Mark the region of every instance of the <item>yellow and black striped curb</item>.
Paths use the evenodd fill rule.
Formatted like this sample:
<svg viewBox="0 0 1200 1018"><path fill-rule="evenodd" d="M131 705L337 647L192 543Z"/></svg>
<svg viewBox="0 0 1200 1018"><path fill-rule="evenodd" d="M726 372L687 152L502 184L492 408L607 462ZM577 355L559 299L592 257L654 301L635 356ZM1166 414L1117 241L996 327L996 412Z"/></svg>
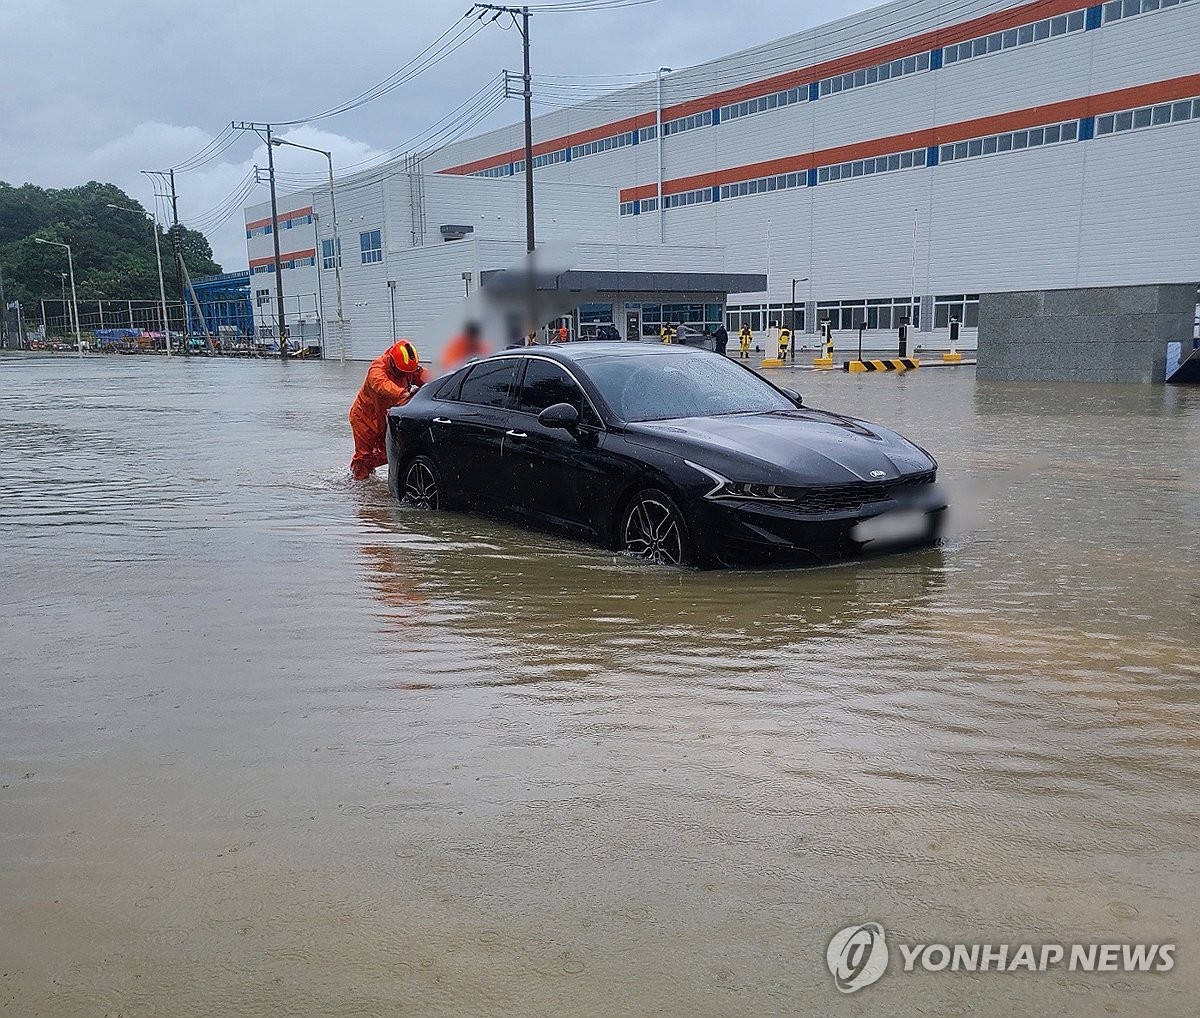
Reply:
<svg viewBox="0 0 1200 1018"><path fill-rule="evenodd" d="M918 369L920 365L920 361L914 358L888 358L890 359L852 360L843 362L843 369L848 372L901 372Z"/></svg>

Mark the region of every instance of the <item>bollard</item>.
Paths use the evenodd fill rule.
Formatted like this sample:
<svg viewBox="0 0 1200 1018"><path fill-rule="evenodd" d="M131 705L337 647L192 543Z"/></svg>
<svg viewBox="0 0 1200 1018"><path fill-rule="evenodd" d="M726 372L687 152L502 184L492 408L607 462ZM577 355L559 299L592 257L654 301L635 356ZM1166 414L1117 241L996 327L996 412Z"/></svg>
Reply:
<svg viewBox="0 0 1200 1018"><path fill-rule="evenodd" d="M944 363L960 363L962 360L962 355L957 350L957 344L960 326L957 318L950 318L950 350L942 355L942 359Z"/></svg>
<svg viewBox="0 0 1200 1018"><path fill-rule="evenodd" d="M829 368L833 367L833 356L834 346L830 321L821 321L820 326L823 339L822 344L822 355L814 359L813 366Z"/></svg>

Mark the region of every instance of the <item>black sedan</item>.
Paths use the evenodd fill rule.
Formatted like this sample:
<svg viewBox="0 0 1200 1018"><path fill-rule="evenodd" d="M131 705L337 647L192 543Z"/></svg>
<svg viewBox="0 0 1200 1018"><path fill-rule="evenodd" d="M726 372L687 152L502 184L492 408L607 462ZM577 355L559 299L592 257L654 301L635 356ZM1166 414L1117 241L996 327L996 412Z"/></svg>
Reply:
<svg viewBox="0 0 1200 1018"><path fill-rule="evenodd" d="M566 533L660 563L704 568L770 562L823 563L878 550L929 543L937 539L946 503L935 483L937 463L929 453L886 428L806 406L795 392L777 387L741 364L711 352L673 346L601 342L508 350L473 362L423 387L406 406L390 410L387 443L392 495L424 510L462 509Z"/></svg>

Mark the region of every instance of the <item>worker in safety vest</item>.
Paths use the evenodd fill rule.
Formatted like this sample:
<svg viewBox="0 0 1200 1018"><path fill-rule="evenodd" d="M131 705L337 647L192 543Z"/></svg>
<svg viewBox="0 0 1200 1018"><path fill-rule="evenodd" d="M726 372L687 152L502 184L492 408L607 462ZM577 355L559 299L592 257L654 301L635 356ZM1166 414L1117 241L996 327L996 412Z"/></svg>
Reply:
<svg viewBox="0 0 1200 1018"><path fill-rule="evenodd" d="M660 331L660 341L665 344L673 344L675 336L675 331L673 327L670 323L664 323Z"/></svg>
<svg viewBox="0 0 1200 1018"><path fill-rule="evenodd" d="M568 343L569 337L569 330L565 323L560 325L556 333L556 337L555 342L562 344Z"/></svg>
<svg viewBox="0 0 1200 1018"><path fill-rule="evenodd" d="M743 324L739 332L739 357L743 359L749 359L753 336L750 328L748 324Z"/></svg>
<svg viewBox="0 0 1200 1018"><path fill-rule="evenodd" d="M416 348L407 340L399 340L369 366L365 380L349 412L349 419L354 439L355 450L350 467L352 475L359 480L369 478L376 467L387 464L386 444L387 412L392 407L405 405L419 388L429 380L428 372L420 365Z"/></svg>
<svg viewBox="0 0 1200 1018"><path fill-rule="evenodd" d="M782 360L786 359L790 348L791 340L791 333L789 328L785 327L780 330L778 341L778 358Z"/></svg>

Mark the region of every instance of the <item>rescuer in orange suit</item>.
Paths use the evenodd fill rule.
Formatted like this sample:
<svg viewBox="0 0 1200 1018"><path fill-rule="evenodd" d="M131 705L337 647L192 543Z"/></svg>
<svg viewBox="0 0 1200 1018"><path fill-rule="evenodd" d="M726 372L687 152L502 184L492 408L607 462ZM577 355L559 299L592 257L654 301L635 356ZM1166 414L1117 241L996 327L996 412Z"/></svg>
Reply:
<svg viewBox="0 0 1200 1018"><path fill-rule="evenodd" d="M483 340L479 324L467 321L462 332L449 341L443 352L441 363L443 371L450 371L472 358L484 355L490 352Z"/></svg>
<svg viewBox="0 0 1200 1018"><path fill-rule="evenodd" d="M362 480L370 476L376 467L385 465L387 461L385 438L387 425L387 413L390 408L406 404L417 389L429 380L429 374L420 365L416 349L408 340L400 340L370 364L364 382L349 412L349 419L355 441L355 451L350 467L353 477Z"/></svg>

